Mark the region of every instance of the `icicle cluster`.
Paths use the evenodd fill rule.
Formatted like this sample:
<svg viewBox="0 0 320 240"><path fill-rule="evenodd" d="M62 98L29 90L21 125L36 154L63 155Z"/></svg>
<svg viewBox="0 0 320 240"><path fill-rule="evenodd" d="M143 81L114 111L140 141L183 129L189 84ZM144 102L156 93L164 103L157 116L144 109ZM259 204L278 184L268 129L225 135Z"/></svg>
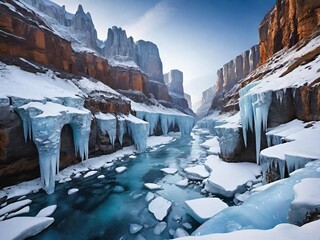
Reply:
<svg viewBox="0 0 320 240"><path fill-rule="evenodd" d="M109 113L105 114L101 113L97 114L95 116L97 120L97 124L102 134L108 134L110 140L113 146L115 142L117 133L117 120L115 116ZM121 145L122 143L122 137L121 139Z"/></svg>
<svg viewBox="0 0 320 240"><path fill-rule="evenodd" d="M267 126L268 115L269 109L272 99L272 91L258 92L250 91L252 88L259 84L259 82L254 82L249 84L240 90L240 97L239 101L241 121L242 123L243 135L245 146L247 146L247 132L250 128L255 133L256 147L256 160L259 164L259 157L261 145L261 132L266 130Z"/></svg>
<svg viewBox="0 0 320 240"><path fill-rule="evenodd" d="M66 107L56 103L48 102L49 103L31 102L16 109L23 123L25 141L32 138L39 152L39 161L42 185L45 191L50 194L54 192L55 184L55 176L59 169L60 146L61 138L61 131L64 125L69 124L72 128L76 154L79 153L82 159L88 159L88 146L91 121L91 113L87 110L83 109L81 110L70 107Z"/></svg>

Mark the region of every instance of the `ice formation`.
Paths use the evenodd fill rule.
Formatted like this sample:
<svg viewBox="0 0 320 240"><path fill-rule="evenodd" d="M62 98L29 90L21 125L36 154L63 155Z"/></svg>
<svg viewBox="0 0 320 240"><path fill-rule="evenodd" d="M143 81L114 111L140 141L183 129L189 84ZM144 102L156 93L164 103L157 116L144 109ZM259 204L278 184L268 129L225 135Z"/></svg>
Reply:
<svg viewBox="0 0 320 240"><path fill-rule="evenodd" d="M21 118L23 123L24 132L26 140L32 138L38 150L39 156L39 161L41 177L41 181L45 190L49 194L54 192L55 182L55 176L59 169L60 145L60 137L63 126L69 124L73 131L74 145L76 154L80 154L82 160L88 158L88 146L91 121L91 114L89 110L75 108L75 106L83 106L83 100L75 99L75 102L68 98L69 99L61 99L59 103L48 102L44 103L40 102L31 102L16 108L16 110ZM60 105L62 104L66 104L68 106Z"/></svg>
<svg viewBox="0 0 320 240"><path fill-rule="evenodd" d="M94 116L96 117L98 126L103 135L107 133L111 142L111 143L114 147L115 139L116 141L117 129L117 120L115 116L109 113L105 114L106 113L99 113ZM122 138L121 141L122 143Z"/></svg>
<svg viewBox="0 0 320 240"><path fill-rule="evenodd" d="M241 121L242 123L243 135L245 146L247 146L247 132L250 128L255 133L256 147L256 158L258 164L259 162L259 157L261 145L261 133L265 131L267 127L268 114L270 105L272 100L272 91L258 92L250 92L251 89L257 86L261 82L254 82L249 84L240 90L239 94L240 94L239 102L240 110Z"/></svg>
<svg viewBox="0 0 320 240"><path fill-rule="evenodd" d="M291 174L290 177L281 181L277 182L263 191L252 194L242 205L230 207L225 209L200 226L192 235L202 235L214 233L223 233L245 229L270 229L281 223L286 223L290 209L291 204L294 199L294 193L293 189L295 185L303 179L308 178L320 178L320 160L309 163L302 169Z"/></svg>

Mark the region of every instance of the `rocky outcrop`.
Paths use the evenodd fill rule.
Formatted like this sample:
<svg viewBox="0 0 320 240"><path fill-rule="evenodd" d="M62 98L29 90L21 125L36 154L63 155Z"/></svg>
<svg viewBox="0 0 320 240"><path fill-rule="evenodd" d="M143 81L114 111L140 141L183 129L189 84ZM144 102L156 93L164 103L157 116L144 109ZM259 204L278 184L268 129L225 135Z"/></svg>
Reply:
<svg viewBox="0 0 320 240"><path fill-rule="evenodd" d="M166 84L169 90L169 94L172 100L172 103L174 107L188 114L194 115L193 111L189 108L188 103L188 102L185 98L183 86L183 74L180 70L174 69L164 75L164 81Z"/></svg>
<svg viewBox="0 0 320 240"><path fill-rule="evenodd" d="M214 98L215 92L215 87L210 87L202 93L202 97L200 105L197 110L196 113L197 117L200 119L206 116L211 106L213 98Z"/></svg>
<svg viewBox="0 0 320 240"><path fill-rule="evenodd" d="M260 59L259 49L258 44L254 46L226 64L222 68L217 71L217 79L215 87L215 95L212 104L211 109L221 109L226 102L230 90L234 87L251 72L256 69Z"/></svg>
<svg viewBox="0 0 320 240"><path fill-rule="evenodd" d="M261 64L267 61L272 55L285 47L291 47L301 40L306 39L319 29L320 23L320 2L312 0L277 0L276 4L270 12L264 18L259 27L259 44L261 57L260 62Z"/></svg>

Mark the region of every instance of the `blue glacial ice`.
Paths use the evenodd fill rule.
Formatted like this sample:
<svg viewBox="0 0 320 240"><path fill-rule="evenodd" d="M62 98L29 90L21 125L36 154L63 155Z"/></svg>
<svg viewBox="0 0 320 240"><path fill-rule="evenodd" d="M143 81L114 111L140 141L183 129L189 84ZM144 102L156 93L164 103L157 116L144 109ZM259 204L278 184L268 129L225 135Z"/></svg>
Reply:
<svg viewBox="0 0 320 240"><path fill-rule="evenodd" d="M79 109L72 107L64 106L58 103L49 102L45 103L39 102L31 102L16 108L16 110L22 120L23 124L25 140L32 138L38 150L41 179L42 184L45 191L50 194L54 192L55 182L55 176L59 169L60 145L61 138L60 140L61 131L64 125L69 124L73 131L74 145L76 154L80 154L82 160L88 158L88 146L91 121L91 113L85 109Z"/></svg>
<svg viewBox="0 0 320 240"><path fill-rule="evenodd" d="M269 109L272 99L272 91L267 91L261 92L257 89L256 91L252 91L253 88L257 86L260 82L253 82L241 89L239 93L240 95L239 103L241 120L242 123L243 135L245 146L247 146L247 132L250 128L255 133L256 147L256 160L259 164L259 157L261 145L261 132L266 130L268 117Z"/></svg>
<svg viewBox="0 0 320 240"><path fill-rule="evenodd" d="M97 124L102 134L108 134L110 140L112 145L114 146L117 134L117 118L113 115L110 113L99 113L95 115L95 116L97 120ZM121 138L121 145L122 143L122 136Z"/></svg>
<svg viewBox="0 0 320 240"><path fill-rule="evenodd" d="M320 178L320 160L308 163L304 168L292 173L289 178L280 181L272 184L264 190L259 192L253 193L242 205L230 207L222 211L200 226L197 230L193 232L193 235L204 235L214 233L225 233L243 229L270 229L281 223L287 223L289 214L291 210L291 204L294 199L294 191L293 189L296 184L307 178ZM303 219L294 219L297 221Z"/></svg>

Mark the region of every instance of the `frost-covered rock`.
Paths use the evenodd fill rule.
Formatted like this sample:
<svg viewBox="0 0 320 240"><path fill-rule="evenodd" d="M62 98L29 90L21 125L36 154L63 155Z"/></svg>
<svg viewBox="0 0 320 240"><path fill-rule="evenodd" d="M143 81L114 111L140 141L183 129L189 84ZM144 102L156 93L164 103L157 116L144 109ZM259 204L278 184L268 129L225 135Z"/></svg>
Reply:
<svg viewBox="0 0 320 240"><path fill-rule="evenodd" d="M197 166L189 167L188 167L183 170L185 171L188 178L188 179L195 180L202 180L208 177L209 177L209 173L206 169L204 165L195 165Z"/></svg>
<svg viewBox="0 0 320 240"><path fill-rule="evenodd" d="M187 200L185 203L187 207L186 209L188 214L189 214L200 223L203 223L219 212L228 207L228 205L218 198L198 198L200 199Z"/></svg>
<svg viewBox="0 0 320 240"><path fill-rule="evenodd" d="M0 221L0 229L2 229L2 231L0 231L0 239L4 240L19 239L25 239L29 237L33 236L37 234L46 228L54 222L54 218L42 217L16 217L8 220Z"/></svg>
<svg viewBox="0 0 320 240"><path fill-rule="evenodd" d="M149 211L154 214L155 218L160 221L162 221L167 215L172 203L166 199L160 196L158 197L157 197L150 202L148 206Z"/></svg>

